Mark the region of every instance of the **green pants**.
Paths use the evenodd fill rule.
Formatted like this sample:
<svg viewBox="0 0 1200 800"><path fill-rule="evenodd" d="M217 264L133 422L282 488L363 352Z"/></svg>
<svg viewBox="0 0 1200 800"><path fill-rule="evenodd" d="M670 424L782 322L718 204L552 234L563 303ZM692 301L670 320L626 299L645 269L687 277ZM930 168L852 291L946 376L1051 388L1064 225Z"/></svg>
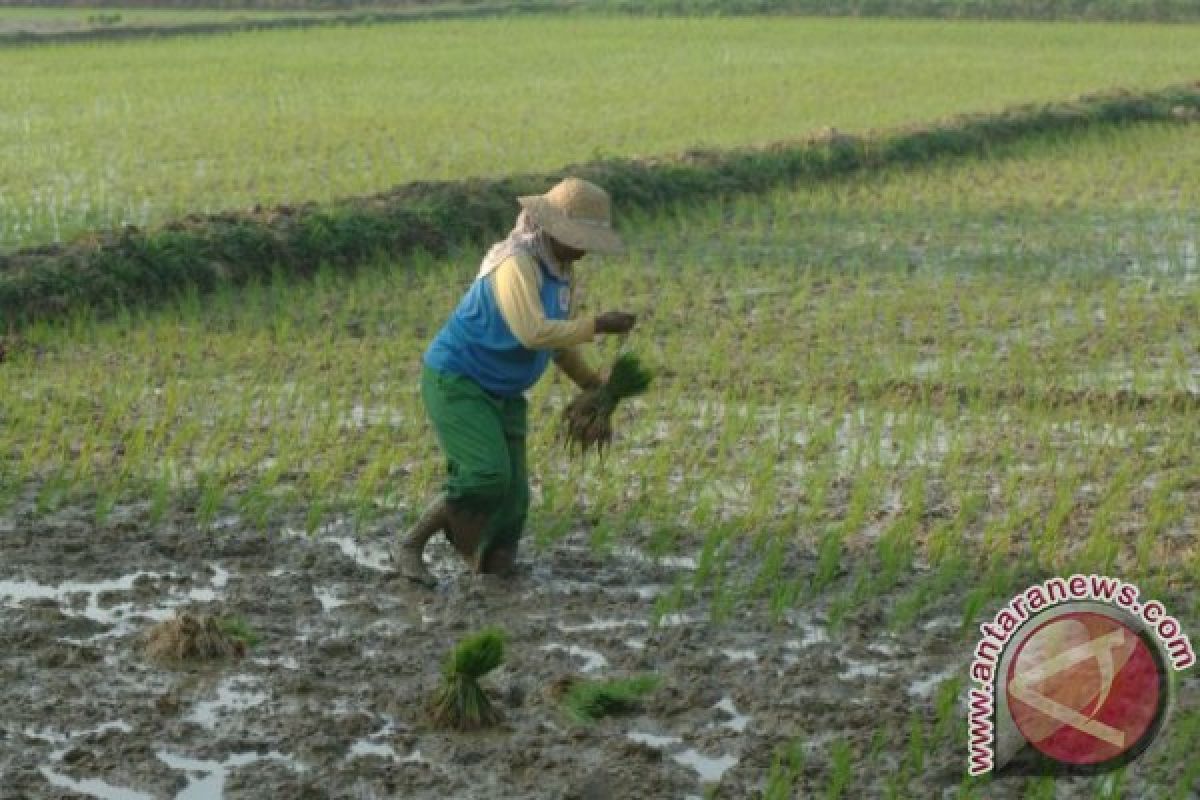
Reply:
<svg viewBox="0 0 1200 800"><path fill-rule="evenodd" d="M526 460L527 402L523 396L504 398L492 396L469 378L424 367L420 382L422 397L447 462L446 498L452 506L489 514L489 522L480 542L480 554L496 546L516 547L525 525L530 497Z"/></svg>

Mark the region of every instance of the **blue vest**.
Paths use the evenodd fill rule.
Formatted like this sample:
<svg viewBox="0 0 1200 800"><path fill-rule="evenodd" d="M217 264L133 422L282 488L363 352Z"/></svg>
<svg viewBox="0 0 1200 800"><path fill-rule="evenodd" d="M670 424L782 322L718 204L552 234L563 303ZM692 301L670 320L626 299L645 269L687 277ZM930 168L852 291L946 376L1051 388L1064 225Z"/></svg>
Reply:
<svg viewBox="0 0 1200 800"><path fill-rule="evenodd" d="M424 354L424 363L431 368L464 376L473 380L485 390L495 395L507 397L517 396L534 385L548 367L552 354L550 350L532 350L525 347L514 336L497 305L489 275L474 281L448 320L435 337ZM570 286L568 281L556 277L539 261L541 276L540 297L545 318L552 320L566 320L569 314Z"/></svg>

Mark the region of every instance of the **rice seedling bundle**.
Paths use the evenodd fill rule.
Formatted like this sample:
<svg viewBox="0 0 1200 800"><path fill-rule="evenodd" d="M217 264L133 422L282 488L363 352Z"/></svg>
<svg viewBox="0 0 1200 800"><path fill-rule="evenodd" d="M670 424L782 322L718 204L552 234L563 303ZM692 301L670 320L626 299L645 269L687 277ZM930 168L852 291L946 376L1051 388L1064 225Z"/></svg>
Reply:
<svg viewBox="0 0 1200 800"><path fill-rule="evenodd" d="M153 660L161 662L198 662L219 660L233 656L239 657L245 653L246 644L243 640L233 637L226 632L217 618L183 612L176 616L158 623L147 633L144 644L146 655Z"/></svg>
<svg viewBox="0 0 1200 800"><path fill-rule="evenodd" d="M495 708L478 680L500 666L504 660L505 634L497 628L487 628L460 641L449 655L443 669L443 681L431 701L430 715L435 724L441 727L464 731L475 730L495 725L500 719L500 711Z"/></svg>
<svg viewBox="0 0 1200 800"><path fill-rule="evenodd" d="M611 443L612 437L611 417L620 401L644 393L649 386L652 376L635 354L626 353L618 357L613 364L608 380L602 386L582 392L563 410L563 421L567 446L573 450L577 445L581 453L585 453L590 447L600 453Z"/></svg>
<svg viewBox="0 0 1200 800"><path fill-rule="evenodd" d="M572 682L563 696L562 706L568 716L577 722L586 723L594 722L601 717L633 711L639 707L641 699L660 685L659 675L646 674L625 678L592 681L584 680Z"/></svg>

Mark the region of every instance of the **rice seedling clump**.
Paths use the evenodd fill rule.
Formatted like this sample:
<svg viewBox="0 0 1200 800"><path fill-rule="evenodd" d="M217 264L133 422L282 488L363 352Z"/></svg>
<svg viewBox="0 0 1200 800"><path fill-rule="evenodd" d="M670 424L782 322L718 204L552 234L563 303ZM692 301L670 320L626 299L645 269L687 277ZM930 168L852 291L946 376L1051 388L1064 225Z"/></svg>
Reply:
<svg viewBox="0 0 1200 800"><path fill-rule="evenodd" d="M215 661L235 656L239 657L245 653L246 645L242 640L231 636L223 630L220 621L214 617L182 612L153 626L147 633L144 646L146 655L152 660L166 663Z"/></svg>
<svg viewBox="0 0 1200 800"><path fill-rule="evenodd" d="M607 381L599 387L582 392L564 409L563 416L567 446L573 450L576 446L583 454L590 448L601 453L612 441L611 418L618 404L622 400L644 393L650 385L652 375L635 354L626 353L618 357L614 362Z"/></svg>
<svg viewBox="0 0 1200 800"><path fill-rule="evenodd" d="M584 680L572 681L562 697L562 708L574 722L591 723L602 717L634 711L639 708L642 698L657 688L660 682L658 675L645 674L630 677L604 680Z"/></svg>
<svg viewBox="0 0 1200 800"><path fill-rule="evenodd" d="M436 726L463 731L475 730L495 725L501 718L499 710L495 708L478 680L504 663L505 634L497 628L487 628L463 639L451 650L443 669L443 680L431 702L430 715Z"/></svg>

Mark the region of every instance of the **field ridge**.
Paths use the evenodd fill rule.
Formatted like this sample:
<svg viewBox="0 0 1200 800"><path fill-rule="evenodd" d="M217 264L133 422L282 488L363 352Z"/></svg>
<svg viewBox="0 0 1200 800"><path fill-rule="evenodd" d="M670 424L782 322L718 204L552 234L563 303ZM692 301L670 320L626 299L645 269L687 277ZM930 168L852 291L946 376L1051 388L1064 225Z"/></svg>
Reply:
<svg viewBox="0 0 1200 800"><path fill-rule="evenodd" d="M351 25L496 16L511 13L582 14L649 16L799 16L971 20L1018 20L1163 23L1200 23L1200 6L1190 0L514 0L502 3L470 3L457 7L441 7L430 3L380 2L365 6L333 0L291 0L282 3L264 2L223 3L186 1L142 3L126 0L90 0L86 3L62 2L15 3L12 7L86 8L100 10L145 9L312 13L322 16L145 26L112 26L73 31L0 33L0 45L112 40L157 36L215 34L345 24Z"/></svg>
<svg viewBox="0 0 1200 800"><path fill-rule="evenodd" d="M1014 106L997 112L960 115L922 125L878 130L855 136L828 128L801 140L725 150L693 150L657 158L596 160L547 173L528 173L501 178L409 183L379 194L326 204L314 203L189 216L145 231L135 227L84 234L69 244L34 247L0 255L0 330L13 330L31 322L85 309L106 312L172 298L186 291L211 291L223 285L237 286L281 276L306 278L325 265L347 271L378 257L397 257L420 252L442 255L454 246L484 242L508 228L514 212L514 196L539 192L565 174L579 175L609 188L622 214L653 212L667 205L763 191L802 180L819 181L871 169L926 163L940 158L987 153L992 147L1026 137L1068 134L1096 126L1171 120L1188 125L1200 117L1200 82L1144 91L1116 89L1083 95L1072 101Z"/></svg>
<svg viewBox="0 0 1200 800"><path fill-rule="evenodd" d="M405 10L380 10L302 17L283 17L276 19L235 19L224 21L169 23L157 25L137 25L87 28L78 30L0 32L0 46L67 44L103 41L121 41L148 38L229 34L278 30L294 30L333 26L358 26L379 24L488 18L506 15L554 10L553 0L520 0L516 2L462 6L438 6Z"/></svg>

